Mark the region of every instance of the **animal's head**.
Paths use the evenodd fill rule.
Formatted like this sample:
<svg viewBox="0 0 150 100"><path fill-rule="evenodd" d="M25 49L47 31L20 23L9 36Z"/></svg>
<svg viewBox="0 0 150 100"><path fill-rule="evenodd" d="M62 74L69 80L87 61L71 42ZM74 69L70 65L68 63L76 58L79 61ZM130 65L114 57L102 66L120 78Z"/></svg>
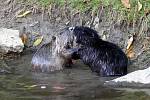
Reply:
<svg viewBox="0 0 150 100"><path fill-rule="evenodd" d="M98 32L88 27L78 26L74 27L71 27L67 28L67 32L68 30L70 34L74 36L74 40L77 44L87 46L93 46L97 44L99 42L100 38L98 34L96 33Z"/></svg>
<svg viewBox="0 0 150 100"><path fill-rule="evenodd" d="M77 40L74 38L76 38L74 34L73 33L72 28L71 30L72 26L71 28L68 27L64 29L56 36L56 46L59 46L61 50L64 49L68 49L72 48L77 47L78 44L77 44L75 40Z"/></svg>

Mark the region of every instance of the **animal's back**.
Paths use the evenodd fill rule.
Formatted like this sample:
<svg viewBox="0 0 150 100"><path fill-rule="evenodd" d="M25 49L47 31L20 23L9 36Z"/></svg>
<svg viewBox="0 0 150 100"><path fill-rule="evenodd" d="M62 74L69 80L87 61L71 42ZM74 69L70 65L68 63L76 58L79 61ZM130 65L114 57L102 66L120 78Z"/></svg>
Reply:
<svg viewBox="0 0 150 100"><path fill-rule="evenodd" d="M89 65L92 70L92 71L96 72L101 75L104 76L119 76L127 74L127 68L128 60L124 52L116 45L112 43L105 41L101 40L96 46L92 47L84 47L79 51L81 59L82 59L85 64Z"/></svg>

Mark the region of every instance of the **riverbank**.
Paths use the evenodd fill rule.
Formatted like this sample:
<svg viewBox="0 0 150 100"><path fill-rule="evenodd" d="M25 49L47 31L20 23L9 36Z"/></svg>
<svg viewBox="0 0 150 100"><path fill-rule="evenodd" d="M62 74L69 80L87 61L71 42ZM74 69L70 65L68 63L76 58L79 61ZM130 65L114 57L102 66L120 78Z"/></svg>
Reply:
<svg viewBox="0 0 150 100"><path fill-rule="evenodd" d="M77 2L77 5L81 3L81 7L79 10L79 8L78 7L72 8L71 9L67 2L67 6L63 6L55 4L43 5L43 0L40 0L40 5L34 2L28 2L28 0L23 1L13 0L9 0L5 1L4 0L0 1L0 27L4 28L15 29L20 31L20 35L24 35L27 36L27 41L26 39L25 45L26 49L36 49L40 47L41 45L46 43L50 41L52 36L58 34L61 30L62 29L68 26L82 25L91 27L92 28L98 31L102 39L112 42L118 45L125 51L127 51L128 40L132 37L133 37L133 41L130 43L132 44L130 49L128 53L127 53L130 58L130 60L128 68L128 72L136 71L136 70L148 68L150 65L149 60L150 62L150 46L149 48L150 42L149 44L150 36L149 38L150 30L149 22L150 16L148 12L144 15L139 17L139 19L135 19L131 21L128 21L130 20L124 18L125 16L118 12L110 6L106 5L96 5L97 9L95 13L94 8L88 9L82 5L88 6L86 4L90 1L88 0L84 0L88 2L87 3L79 0L81 2ZM43 37L42 41L41 42L37 47L33 45L36 40L41 37ZM149 8L144 7L139 11L142 11ZM84 11L82 11L82 7L83 8L87 9ZM90 5L94 4L96 3L90 3ZM100 0L94 0L95 2ZM64 0L59 0L62 1ZM108 4L110 3L105 3Z"/></svg>

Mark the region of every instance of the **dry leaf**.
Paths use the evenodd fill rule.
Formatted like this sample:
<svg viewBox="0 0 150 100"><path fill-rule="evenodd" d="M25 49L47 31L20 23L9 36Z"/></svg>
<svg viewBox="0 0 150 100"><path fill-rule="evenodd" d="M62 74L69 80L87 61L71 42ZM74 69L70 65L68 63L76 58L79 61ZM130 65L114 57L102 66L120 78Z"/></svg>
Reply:
<svg viewBox="0 0 150 100"><path fill-rule="evenodd" d="M144 11L146 16L150 14L150 10L149 9L145 9Z"/></svg>
<svg viewBox="0 0 150 100"><path fill-rule="evenodd" d="M28 38L26 34L22 34L21 37L21 39L24 45L25 43L26 45L27 41Z"/></svg>
<svg viewBox="0 0 150 100"><path fill-rule="evenodd" d="M127 45L126 51L125 52L128 58L134 58L135 56L135 51L134 53L133 46L134 36L132 35L129 39Z"/></svg>
<svg viewBox="0 0 150 100"><path fill-rule="evenodd" d="M124 6L124 7L129 8L130 8L130 1L128 0L121 0L121 1Z"/></svg>
<svg viewBox="0 0 150 100"><path fill-rule="evenodd" d="M142 50L145 51L149 49L150 42L149 44L150 38L148 37L146 37L143 42L142 44L143 46Z"/></svg>
<svg viewBox="0 0 150 100"><path fill-rule="evenodd" d="M32 32L32 34L39 35L39 33L37 32Z"/></svg>
<svg viewBox="0 0 150 100"><path fill-rule="evenodd" d="M127 48L125 52L128 58L134 58L135 57L135 53L133 49L133 45L132 44L128 50Z"/></svg>
<svg viewBox="0 0 150 100"><path fill-rule="evenodd" d="M22 14L17 15L17 18L21 18L26 16L32 12L30 11L26 11Z"/></svg>
<svg viewBox="0 0 150 100"><path fill-rule="evenodd" d="M133 52L131 52L127 54L127 57L131 59L135 57L135 53Z"/></svg>
<svg viewBox="0 0 150 100"><path fill-rule="evenodd" d="M43 36L40 37L34 41L33 46L37 46L42 42L43 38Z"/></svg>
<svg viewBox="0 0 150 100"><path fill-rule="evenodd" d="M127 46L126 50L127 49L128 50L131 46L133 43L133 39L134 41L133 34L128 41Z"/></svg>
<svg viewBox="0 0 150 100"><path fill-rule="evenodd" d="M138 10L139 12L142 8L142 5L138 0Z"/></svg>

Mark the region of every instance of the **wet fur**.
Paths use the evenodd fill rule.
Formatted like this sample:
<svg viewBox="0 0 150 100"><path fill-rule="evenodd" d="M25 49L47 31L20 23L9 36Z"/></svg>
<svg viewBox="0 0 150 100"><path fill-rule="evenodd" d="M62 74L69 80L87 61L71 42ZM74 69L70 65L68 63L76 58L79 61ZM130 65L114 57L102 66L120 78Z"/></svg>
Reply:
<svg viewBox="0 0 150 100"><path fill-rule="evenodd" d="M58 70L62 70L66 65L67 67L71 66L72 62L71 60L72 50L67 50L67 48L72 46L73 40L74 40L72 36L69 32L63 32L63 35L61 35L61 33L55 37L53 37L53 39L48 43L41 46L36 52L33 57L31 62L33 71L44 72L50 72Z"/></svg>
<svg viewBox="0 0 150 100"><path fill-rule="evenodd" d="M82 45L79 49L78 47L78 51L73 53L72 58L73 59L80 59L85 63L83 64L89 65L89 66L93 72L95 72L102 76L119 76L126 75L127 73L127 69L128 61L127 57L123 51L116 45L112 43L105 41L104 41L101 39L100 38L95 30L91 29L92 28L84 27L77 26L73 28L75 29L70 30L68 27L68 32L69 30L71 35L72 33L76 39L77 40L75 40L77 44Z"/></svg>

